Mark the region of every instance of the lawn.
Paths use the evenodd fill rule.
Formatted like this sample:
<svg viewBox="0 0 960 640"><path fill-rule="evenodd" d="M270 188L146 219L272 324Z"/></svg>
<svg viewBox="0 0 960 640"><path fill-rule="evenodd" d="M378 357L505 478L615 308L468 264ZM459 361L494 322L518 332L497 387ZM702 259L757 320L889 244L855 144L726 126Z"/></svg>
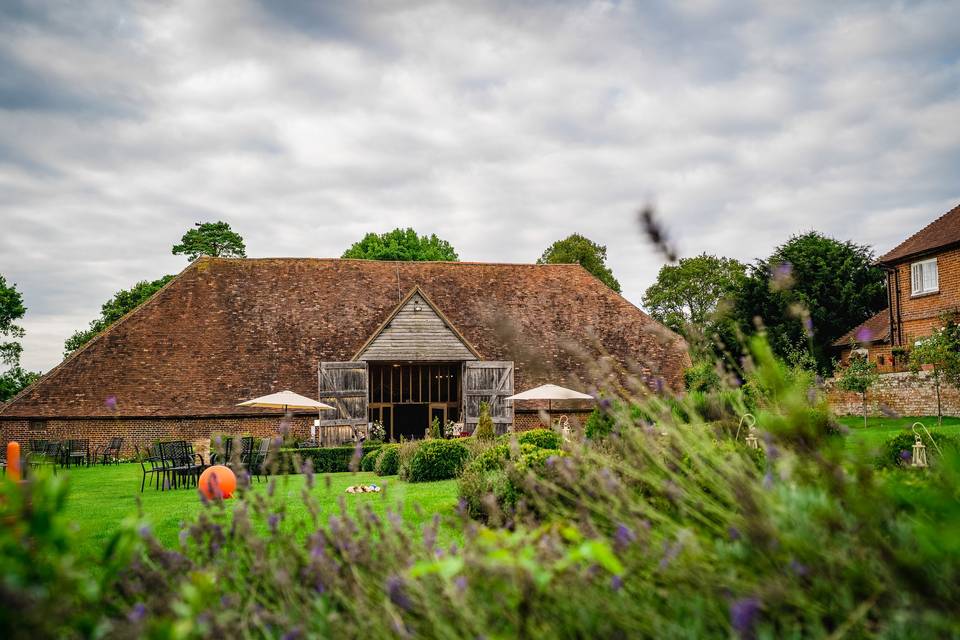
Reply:
<svg viewBox="0 0 960 640"><path fill-rule="evenodd" d="M195 488L159 492L149 487L140 495L141 470L137 463L109 467L75 468L60 473L68 478L69 491L66 502L65 515L76 527L79 551L84 557L95 558L102 554L106 543L125 518L137 514L137 498L140 498L143 513L157 538L166 545L176 544L182 522L195 516L202 507ZM455 480L414 484L401 481L395 477L379 477L371 473L338 473L329 475L329 488L324 476L318 476L312 492L325 513L339 513L341 496L351 509L368 503L378 515L401 503L404 520L418 526L432 519L434 514L454 516L457 499L457 484ZM301 496L305 481L304 475L278 476L277 492L287 500L288 512L291 516L306 515ZM377 484L384 489L380 494L346 494L344 489L353 484ZM440 533L440 542L453 542L457 537L456 529L444 527ZM254 482L255 491L266 491L267 482Z"/></svg>
<svg viewBox="0 0 960 640"><path fill-rule="evenodd" d="M869 451L875 451L888 439L899 432L910 429L911 424L920 421L935 437L939 433L960 436L960 418L950 417L944 417L942 426L937 428L937 417L933 416L890 418L886 417L869 417L865 428L862 417L852 416L844 416L837 419L851 430L846 442L847 449L864 447Z"/></svg>

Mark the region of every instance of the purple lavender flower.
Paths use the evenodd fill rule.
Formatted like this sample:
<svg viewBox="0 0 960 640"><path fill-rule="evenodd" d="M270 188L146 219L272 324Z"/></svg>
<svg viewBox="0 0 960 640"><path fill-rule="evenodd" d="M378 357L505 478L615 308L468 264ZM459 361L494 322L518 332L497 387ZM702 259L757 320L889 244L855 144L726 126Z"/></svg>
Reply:
<svg viewBox="0 0 960 640"><path fill-rule="evenodd" d="M666 569L669 564L675 559L682 549L682 545L679 541L675 544L670 544L669 541L664 541L664 550L663 555L659 563L659 569L662 570Z"/></svg>
<svg viewBox="0 0 960 640"><path fill-rule="evenodd" d="M609 399L605 398L601 399L599 404L601 409L605 411L610 409L612 405L612 403Z"/></svg>
<svg viewBox="0 0 960 640"><path fill-rule="evenodd" d="M142 524L138 531L139 535L143 538L148 538L150 535L150 527L146 524Z"/></svg>
<svg viewBox="0 0 960 640"><path fill-rule="evenodd" d="M614 575L611 579L611 588L615 591L619 591L623 586L623 577L619 575Z"/></svg>
<svg viewBox="0 0 960 640"><path fill-rule="evenodd" d="M620 523L617 528L614 538L615 546L618 550L622 550L628 547L633 542L636 540L636 535L633 530L623 523Z"/></svg>
<svg viewBox="0 0 960 640"><path fill-rule="evenodd" d="M117 406L117 399L115 395L108 395L105 400L105 405L109 411L115 411Z"/></svg>
<svg viewBox="0 0 960 640"><path fill-rule="evenodd" d="M902 460L906 461L911 459L911 452L905 449L900 452L899 456Z"/></svg>
<svg viewBox="0 0 960 640"><path fill-rule="evenodd" d="M466 591L468 583L466 577L461 575L456 577L454 581L455 586L458 591L462 592Z"/></svg>
<svg viewBox="0 0 960 640"><path fill-rule="evenodd" d="M268 525L272 533L276 534L280 518L279 514L273 513L268 516Z"/></svg>
<svg viewBox="0 0 960 640"><path fill-rule="evenodd" d="M792 572L796 575L802 577L808 574L809 570L805 565L799 562L795 559L791 559L789 566Z"/></svg>
<svg viewBox="0 0 960 640"><path fill-rule="evenodd" d="M141 621L145 617L146 611L146 606L142 603L137 603L131 610L128 614L128 619L130 622L135 624Z"/></svg>
<svg viewBox="0 0 960 640"><path fill-rule="evenodd" d="M413 604L410 600L406 593L403 580L395 575L388 578L386 585L388 595L392 603L408 612L413 608Z"/></svg>
<svg viewBox="0 0 960 640"><path fill-rule="evenodd" d="M772 488L774 479L771 471L767 470L764 476L763 481L763 487L768 490Z"/></svg>
<svg viewBox="0 0 960 640"><path fill-rule="evenodd" d="M753 636L753 630L761 605L759 600L754 597L750 597L737 600L730 605L730 613L731 625L738 635L742 638L748 638Z"/></svg>
<svg viewBox="0 0 960 640"><path fill-rule="evenodd" d="M872 331L866 327L862 327L857 331L856 336L856 341L860 343L866 343L870 342L873 336Z"/></svg>
<svg viewBox="0 0 960 640"><path fill-rule="evenodd" d="M731 540L734 541L741 539L742 535L738 528L732 526L728 527L728 534Z"/></svg>

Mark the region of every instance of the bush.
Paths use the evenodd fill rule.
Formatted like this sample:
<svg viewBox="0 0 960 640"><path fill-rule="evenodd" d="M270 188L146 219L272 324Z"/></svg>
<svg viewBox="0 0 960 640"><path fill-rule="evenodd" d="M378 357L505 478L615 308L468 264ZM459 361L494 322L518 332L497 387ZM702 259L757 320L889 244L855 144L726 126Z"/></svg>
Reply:
<svg viewBox="0 0 960 640"><path fill-rule="evenodd" d="M560 449L562 445L562 439L560 435L550 429L535 429L529 431L521 432L517 437L517 441L522 444L531 444L539 448L546 449Z"/></svg>
<svg viewBox="0 0 960 640"><path fill-rule="evenodd" d="M458 482L458 496L462 500L467 512L472 518L482 521L490 521L493 514L499 517L500 513L490 513L497 511L511 513L516 505L518 497L518 493L515 486L510 480L506 472L502 469L488 470L471 464L465 469Z"/></svg>
<svg viewBox="0 0 960 640"><path fill-rule="evenodd" d="M438 440L429 440L422 443L414 452L409 462L408 481L413 482L420 482L450 479L458 476L462 470L469 456L469 452L466 446L456 441Z"/></svg>
<svg viewBox="0 0 960 640"><path fill-rule="evenodd" d="M510 455L510 450L508 445L504 444L498 444L488 448L475 456L469 463L470 467L486 471L493 470L502 469L505 461L509 459Z"/></svg>
<svg viewBox="0 0 960 640"><path fill-rule="evenodd" d="M585 425L584 433L587 439L594 440L598 440L604 438L610 434L614 425L614 420L609 414L597 407L595 407L589 416Z"/></svg>
<svg viewBox="0 0 960 640"><path fill-rule="evenodd" d="M912 450L915 443L915 438L912 431L904 431L891 437L884 442L879 456L874 463L876 468L903 468L911 466ZM960 439L951 435L937 433L934 429L931 433L936 444L935 446L928 435L924 432L920 432L921 440L926 447L928 464L932 465L938 463L939 455L936 446L945 453L952 452L960 452Z"/></svg>
<svg viewBox="0 0 960 640"><path fill-rule="evenodd" d="M374 471L378 456L382 453L383 447L371 450L364 454L360 465L361 471L368 472L372 472Z"/></svg>
<svg viewBox="0 0 960 640"><path fill-rule="evenodd" d="M537 449L523 453L519 457L516 462L515 468L517 472L523 472L528 470L538 474L543 472L547 468L548 462L551 458L558 458L566 455L562 450L556 449L547 449L537 448Z"/></svg>
<svg viewBox="0 0 960 640"><path fill-rule="evenodd" d="M496 438L496 434L493 422L489 412L489 405L485 402L480 402L478 423L473 435L479 440L492 440Z"/></svg>
<svg viewBox="0 0 960 640"><path fill-rule="evenodd" d="M386 476L395 475L399 473L400 451L400 445L393 444L384 446L381 451L375 465L375 471L378 476Z"/></svg>
<svg viewBox="0 0 960 640"><path fill-rule="evenodd" d="M698 392L710 392L718 390L721 385L721 378L717 370L717 363L708 360L704 360L695 364L690 368L684 371L684 383L686 390Z"/></svg>
<svg viewBox="0 0 960 640"><path fill-rule="evenodd" d="M399 462L398 473L400 480L409 481L410 462L413 456L422 444L422 441L416 440L411 441L404 441L399 444Z"/></svg>
<svg viewBox="0 0 960 640"><path fill-rule="evenodd" d="M308 460L312 460L314 473L329 473L346 472L351 470L351 464L357 456L357 447L353 446L334 447L299 449L281 449L282 468L289 472L299 473L301 469L295 468L294 460L299 458L301 465ZM363 457L369 452L378 450L382 445L374 444L364 444L361 449L360 455L357 461L358 465L362 464Z"/></svg>

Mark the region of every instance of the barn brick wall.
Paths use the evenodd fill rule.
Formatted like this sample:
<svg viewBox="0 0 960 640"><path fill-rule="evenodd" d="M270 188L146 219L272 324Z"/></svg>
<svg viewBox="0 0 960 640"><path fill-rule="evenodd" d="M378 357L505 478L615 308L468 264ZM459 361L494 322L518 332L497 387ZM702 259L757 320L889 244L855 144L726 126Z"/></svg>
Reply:
<svg viewBox="0 0 960 640"><path fill-rule="evenodd" d="M124 437L122 457L134 457L134 445L139 445L141 449L159 440L186 440L193 443L195 450L207 457L211 434L251 435L257 437L278 436L281 417L277 416L256 417L148 418L47 419L35 420L22 419L0 420L0 438L4 450L10 440L18 441L25 450L30 439L41 439L61 441L69 439L89 439L91 452L96 447L104 447L112 436ZM294 416L288 434L289 438L308 439L314 416Z"/></svg>
<svg viewBox="0 0 960 640"><path fill-rule="evenodd" d="M542 428L548 428L549 426L542 418L538 410L517 410L514 415L514 431L518 432ZM585 425L586 421L590 414L590 411L554 411L550 414L554 422L560 420L562 416L566 416L572 428L580 429Z"/></svg>
<svg viewBox="0 0 960 640"><path fill-rule="evenodd" d="M910 373L895 373L883 374L867 394L867 403L868 415L875 416L884 415L883 408L904 416L928 416L937 414L936 392L929 378L930 373L922 372L917 375ZM844 392L836 388L833 380L827 383L827 397L832 410L839 415L862 415L862 399L859 393ZM941 389L942 401L943 415L960 416L960 390L944 385Z"/></svg>

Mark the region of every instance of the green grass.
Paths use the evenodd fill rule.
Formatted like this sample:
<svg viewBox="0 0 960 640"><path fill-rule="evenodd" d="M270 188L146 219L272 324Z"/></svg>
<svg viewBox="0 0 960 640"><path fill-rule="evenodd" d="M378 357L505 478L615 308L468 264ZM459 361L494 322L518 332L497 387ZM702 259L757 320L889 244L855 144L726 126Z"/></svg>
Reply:
<svg viewBox="0 0 960 640"><path fill-rule="evenodd" d="M95 559L102 554L106 544L125 518L137 515L137 500L139 496L144 516L158 540L167 545L176 545L182 521L192 519L201 509L200 497L194 488L158 492L149 486L140 494L141 470L137 464L122 464L118 466L72 469L60 473L68 479L69 490L66 502L65 515L75 525L80 555ZM401 503L403 517L409 523L418 527L432 519L435 513L443 517L454 515L457 501L457 484L455 480L413 484L404 482L395 477L379 477L371 473L337 473L326 476L318 475L312 493L321 506L322 514L339 513L341 497L351 510L368 503L380 515ZM305 482L304 475L277 476L277 492L286 498L289 517L307 515L301 495ZM344 492L347 487L356 484L376 484L384 488L380 494L348 494ZM443 526L439 536L440 543L448 543L458 539L457 530ZM254 482L254 491L266 491L267 482Z"/></svg>
<svg viewBox="0 0 960 640"><path fill-rule="evenodd" d="M888 439L899 432L910 429L911 424L920 421L934 435L941 433L960 436L960 418L950 417L944 417L942 426L937 428L937 417L933 416L890 418L885 417L869 418L865 429L862 417L852 416L838 417L839 422L850 429L850 433L846 441L846 448L851 449L863 448L870 452L875 452Z"/></svg>

